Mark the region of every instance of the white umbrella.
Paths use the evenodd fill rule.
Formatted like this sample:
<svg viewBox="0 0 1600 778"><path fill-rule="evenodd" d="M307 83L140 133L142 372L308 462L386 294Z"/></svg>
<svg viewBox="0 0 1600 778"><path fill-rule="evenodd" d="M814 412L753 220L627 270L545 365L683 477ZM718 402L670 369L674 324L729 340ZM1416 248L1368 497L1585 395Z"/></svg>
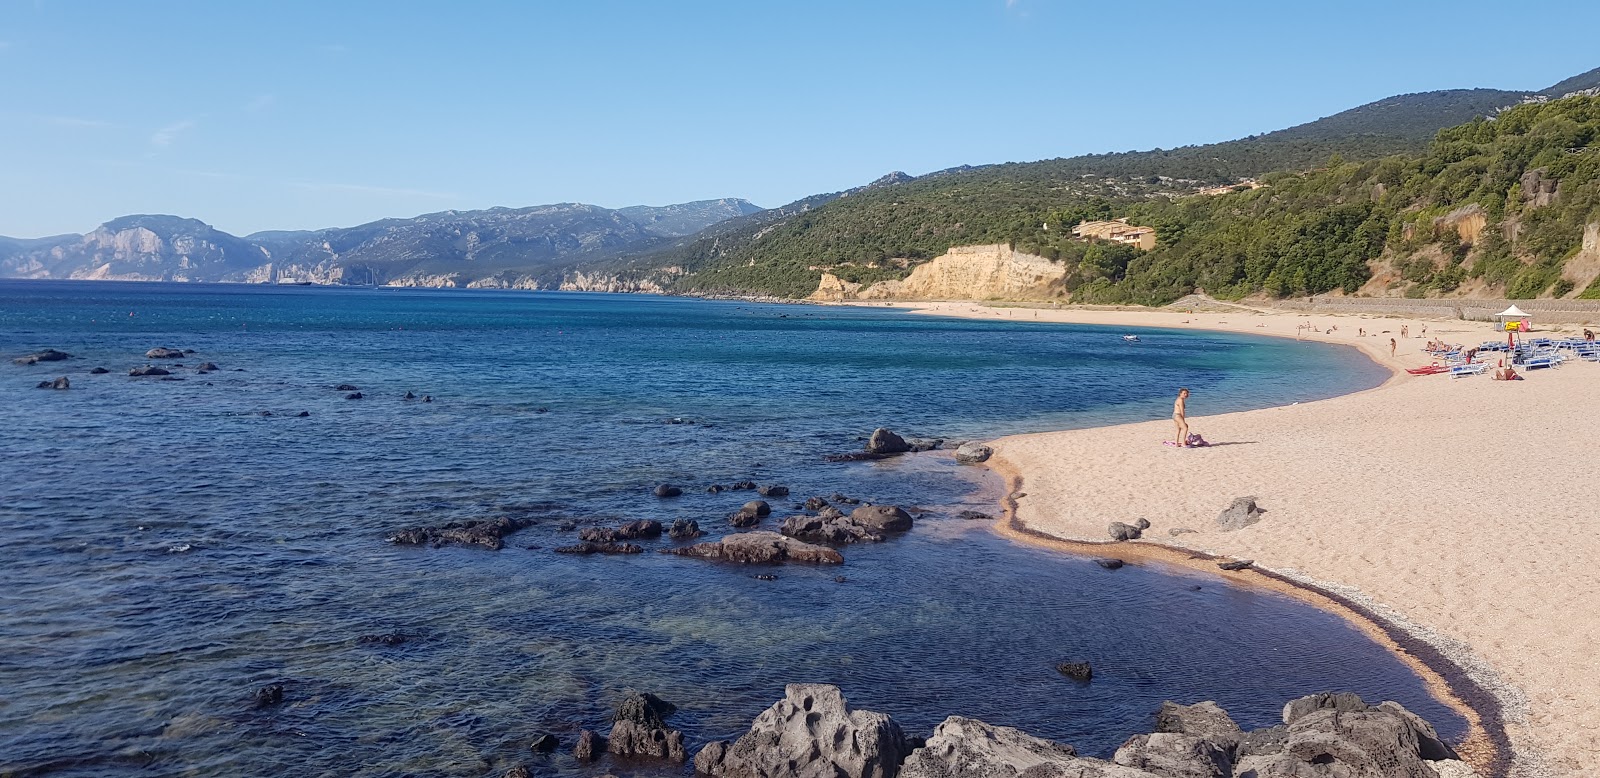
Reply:
<svg viewBox="0 0 1600 778"><path fill-rule="evenodd" d="M1514 304L1495 316L1501 318L1527 318L1531 315L1523 311Z"/></svg>

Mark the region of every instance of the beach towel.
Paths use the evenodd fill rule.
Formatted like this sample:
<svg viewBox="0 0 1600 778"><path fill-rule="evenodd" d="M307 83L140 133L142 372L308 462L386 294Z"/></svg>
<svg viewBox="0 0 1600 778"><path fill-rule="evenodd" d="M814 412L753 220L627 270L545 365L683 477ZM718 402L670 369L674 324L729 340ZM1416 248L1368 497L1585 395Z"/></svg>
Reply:
<svg viewBox="0 0 1600 778"><path fill-rule="evenodd" d="M1202 436L1197 433L1192 433L1188 436L1186 447L1192 448L1205 447L1209 447L1211 444L1204 440ZM1170 440L1162 440L1163 444L1172 447L1178 447L1175 442Z"/></svg>

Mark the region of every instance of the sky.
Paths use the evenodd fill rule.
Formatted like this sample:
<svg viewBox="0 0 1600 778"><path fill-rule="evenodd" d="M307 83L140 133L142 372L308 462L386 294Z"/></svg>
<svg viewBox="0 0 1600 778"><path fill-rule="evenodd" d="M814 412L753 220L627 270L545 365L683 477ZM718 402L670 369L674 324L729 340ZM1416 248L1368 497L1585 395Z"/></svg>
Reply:
<svg viewBox="0 0 1600 778"><path fill-rule="evenodd" d="M894 169L919 174L955 166L1215 142L1291 126L1394 94L1471 86L1534 91L1600 65L1600 2L1407 2L1074 2L1066 0L978 0L747 2L548 0L541 2L233 2L0 0L0 235L31 237L86 231L120 214L165 213L200 219L230 233L337 226L445 210L577 201L611 207L741 196L765 207L862 184Z"/></svg>

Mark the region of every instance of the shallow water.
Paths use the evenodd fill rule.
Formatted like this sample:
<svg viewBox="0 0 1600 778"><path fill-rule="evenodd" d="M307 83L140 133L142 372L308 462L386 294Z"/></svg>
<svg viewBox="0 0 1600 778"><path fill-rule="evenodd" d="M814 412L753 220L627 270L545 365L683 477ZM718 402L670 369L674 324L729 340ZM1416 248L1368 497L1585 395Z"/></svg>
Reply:
<svg viewBox="0 0 1600 778"><path fill-rule="evenodd" d="M820 455L856 449L873 426L954 439L1164 417L1174 386L1191 386L1197 415L1309 400L1376 385L1385 374L1353 351L1271 339L1152 330L1132 345L1112 329L936 319L877 309L776 306L635 296L0 281L0 354L56 347L80 359L0 370L0 772L97 776L130 774L481 775L523 761L544 771L584 776L639 767L528 754L535 733L603 729L610 707L628 690L650 690L681 706L673 721L694 743L737 734L792 681L837 682L854 704L888 712L917 732L955 712L1021 728L1103 755L1148 726L1159 701L1216 699L1247 727L1270 724L1287 698L1330 688L1401 701L1455 737L1465 728L1400 661L1336 618L1281 596L1146 566L1105 572L1086 559L1014 545L953 514L968 507L993 512L997 480L938 452L873 463L826 464ZM561 521L697 518L714 537L749 493L705 494L704 486L746 478L791 486L794 501L835 492L925 509L915 531L882 544L846 547L843 568L754 570L662 555L577 559L548 550L574 540ZM502 549L397 547L384 540L397 527L502 515L538 519ZM171 382L125 376L153 345L192 349L224 370ZM283 707L252 711L251 691L276 680L288 687ZM1093 662L1094 681L1076 685L1052 669L1069 657ZM357 644L358 636L389 631L412 636L400 647ZM685 485L684 497L658 501L649 490L662 481ZM70 392L35 390L35 382L69 375ZM366 399L344 400L338 383L358 384ZM774 528L790 501L775 500ZM436 402L402 401L407 390Z"/></svg>

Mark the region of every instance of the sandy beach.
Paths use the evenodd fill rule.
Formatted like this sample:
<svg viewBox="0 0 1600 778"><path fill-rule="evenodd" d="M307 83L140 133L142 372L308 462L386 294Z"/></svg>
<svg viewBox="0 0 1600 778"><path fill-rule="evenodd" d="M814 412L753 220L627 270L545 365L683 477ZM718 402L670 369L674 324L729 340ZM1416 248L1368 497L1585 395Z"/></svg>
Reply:
<svg viewBox="0 0 1600 778"><path fill-rule="evenodd" d="M1498 337L1489 323L1238 310L1211 312L1001 308L958 302L913 305L921 313L963 317L1212 330L1312 339L1358 347L1397 373L1380 388L1322 401L1246 412L1207 416L1203 393L1189 400L1190 427L1211 442L1234 444L1185 451L1160 444L1174 433L1169 400L1151 404L1151 422L1094 429L1015 436L994 441L994 467L1019 482L1012 526L1068 541L1107 542L1107 522L1147 518L1153 525L1139 541L1094 550L1156 561L1164 559L1217 571L1213 560L1193 560L1194 552L1254 561L1256 567L1337 595L1389 629L1427 642L1497 700L1510 749L1500 748L1498 770L1512 776L1600 776L1600 515L1595 494L1600 485L1600 363L1570 363L1511 383L1475 377L1409 376L1401 369L1430 363L1422 348L1432 336L1471 346ZM1217 515L1240 496L1254 496L1265 513L1260 523L1229 533L1218 528ZM1481 770L1493 762L1482 741L1470 748ZM1409 327L1391 360L1388 343ZM1318 332L1297 329L1308 321Z"/></svg>

